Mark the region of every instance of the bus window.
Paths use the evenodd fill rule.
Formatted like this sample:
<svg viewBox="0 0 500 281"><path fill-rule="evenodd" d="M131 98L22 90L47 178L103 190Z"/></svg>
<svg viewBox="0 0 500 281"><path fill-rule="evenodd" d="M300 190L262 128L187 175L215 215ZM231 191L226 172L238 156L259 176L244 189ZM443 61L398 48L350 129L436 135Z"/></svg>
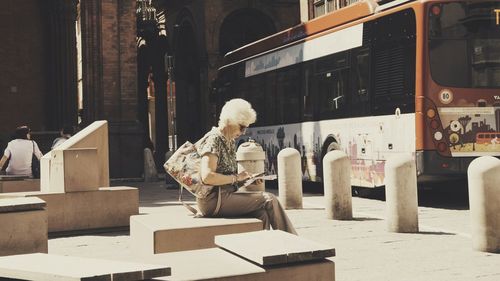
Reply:
<svg viewBox="0 0 500 281"><path fill-rule="evenodd" d="M284 70L279 72L277 78L277 85L279 85L276 89L276 106L277 122L282 123L295 123L300 121L300 104L299 100L301 87L300 83L300 79L296 79L300 77L299 72L299 68L295 66Z"/></svg>
<svg viewBox="0 0 500 281"><path fill-rule="evenodd" d="M371 82L373 86L371 95L372 111L372 115L379 115L394 114L396 107L400 109L401 113L415 112L415 73L416 67L415 63L416 49L415 37L416 29L416 21L414 12L411 10L404 10L386 17L377 20L372 24L373 38L371 68L373 74Z"/></svg>
<svg viewBox="0 0 500 281"><path fill-rule="evenodd" d="M370 114L369 84L369 75L370 71L369 56L369 49L361 49L363 50L353 51L352 54L352 67L351 71L353 84L352 85L351 98L352 96L352 108L351 112L353 117L356 116L365 116Z"/></svg>
<svg viewBox="0 0 500 281"><path fill-rule="evenodd" d="M260 76L256 76L247 78L248 82L248 90L243 98L252 104L252 107L256 110L257 114L257 120L259 120L261 116L265 114L265 106L264 108L265 100L264 92L265 90L265 86L262 82L263 78L261 74Z"/></svg>
<svg viewBox="0 0 500 281"><path fill-rule="evenodd" d="M316 75L316 79L317 91L320 103L319 108L320 118L325 118L344 117L346 109L346 105L348 89L348 70L343 70L341 71L335 71L323 73Z"/></svg>
<svg viewBox="0 0 500 281"><path fill-rule="evenodd" d="M498 63L500 59L500 29L496 22L496 15L493 11L500 8L499 1L477 1L452 2L439 4L439 13L429 12L429 42L431 75L435 82L444 86L470 88L479 87L500 87L500 67Z"/></svg>
<svg viewBox="0 0 500 281"><path fill-rule="evenodd" d="M302 121L310 121L314 120L314 108L312 92L313 92L310 87L312 77L311 75L312 71L308 68L305 68L303 76L304 78L304 82L302 86L303 88L302 90L303 94L302 99L303 112L302 117Z"/></svg>
<svg viewBox="0 0 500 281"><path fill-rule="evenodd" d="M276 78L276 72L269 72L264 75L263 84L265 88L264 93L265 91L265 101L264 108L265 106L264 114L260 118L265 125L276 125L276 99L275 95L277 87Z"/></svg>

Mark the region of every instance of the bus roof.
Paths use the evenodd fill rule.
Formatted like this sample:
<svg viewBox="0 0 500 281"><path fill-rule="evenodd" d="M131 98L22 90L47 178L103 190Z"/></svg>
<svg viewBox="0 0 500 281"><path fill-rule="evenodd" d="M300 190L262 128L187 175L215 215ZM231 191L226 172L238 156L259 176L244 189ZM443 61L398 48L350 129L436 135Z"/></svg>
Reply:
<svg viewBox="0 0 500 281"><path fill-rule="evenodd" d="M389 8L412 0L399 0L391 1L386 4L379 6L376 0L363 0L322 16L274 34L259 40L251 43L229 52L224 56L223 63L223 67L261 53L302 39L321 32L336 26L350 22L373 14L385 5Z"/></svg>

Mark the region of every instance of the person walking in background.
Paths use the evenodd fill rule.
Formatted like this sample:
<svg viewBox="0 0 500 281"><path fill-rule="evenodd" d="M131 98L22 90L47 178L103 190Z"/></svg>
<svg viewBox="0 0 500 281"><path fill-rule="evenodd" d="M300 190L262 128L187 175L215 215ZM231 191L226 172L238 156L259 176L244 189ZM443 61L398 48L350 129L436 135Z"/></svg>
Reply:
<svg viewBox="0 0 500 281"><path fill-rule="evenodd" d="M252 177L252 175L245 171L237 173L236 151L235 140L243 134L248 126L256 121L256 112L247 101L240 99L232 99L225 104L220 113L218 127L214 127L207 133L198 147L198 153L202 157L200 170L201 178L204 184L215 186L206 198L197 198L197 206L204 217L234 217L239 216L254 217L263 221L265 229L279 229L293 234L297 234L293 226L275 195L265 192L248 192L242 193L236 192L238 184Z"/></svg>
<svg viewBox="0 0 500 281"><path fill-rule="evenodd" d="M35 141L31 140L30 130L28 126L21 126L16 128L15 133L15 138L9 142L3 156L0 160L0 171L9 159L9 163L6 169L6 175L19 175L32 176L32 159L33 153L39 160L43 155Z"/></svg>
<svg viewBox="0 0 500 281"><path fill-rule="evenodd" d="M72 126L64 126L60 131L60 137L59 137L55 139L54 140L52 144L51 149L53 149L55 148L64 142L68 139L73 135L74 131Z"/></svg>

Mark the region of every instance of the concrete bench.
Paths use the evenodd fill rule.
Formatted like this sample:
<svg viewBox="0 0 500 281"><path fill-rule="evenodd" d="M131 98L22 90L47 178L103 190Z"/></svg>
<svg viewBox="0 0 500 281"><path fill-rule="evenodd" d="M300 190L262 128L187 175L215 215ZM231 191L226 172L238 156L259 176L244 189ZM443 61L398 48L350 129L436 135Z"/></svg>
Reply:
<svg viewBox="0 0 500 281"><path fill-rule="evenodd" d="M22 178L18 179L0 178L0 193L19 192L40 191L40 180L38 179Z"/></svg>
<svg viewBox="0 0 500 281"><path fill-rule="evenodd" d="M109 155L108 132L108 125L107 121L95 121L42 157L41 162L41 191L46 192L65 192L96 191L101 187L109 186Z"/></svg>
<svg viewBox="0 0 500 281"><path fill-rule="evenodd" d="M319 260L329 257L335 256L335 249L331 247L279 230L261 231L246 233L223 235L215 237L215 244L220 247L246 259L263 266L269 266Z"/></svg>
<svg viewBox="0 0 500 281"><path fill-rule="evenodd" d="M157 277L170 275L170 268L165 266L140 263L125 262L108 260L43 254L33 254L19 255L4 257L0 257L0 277L27 280L80 280L91 281L114 280L145 280Z"/></svg>
<svg viewBox="0 0 500 281"><path fill-rule="evenodd" d="M130 227L131 247L134 253L145 256L161 253L199 249L215 247L214 238L217 235L263 230L263 225L262 221L252 218L197 218L187 215L187 211L181 212L173 210L172 212L132 216L130 219Z"/></svg>
<svg viewBox="0 0 500 281"><path fill-rule="evenodd" d="M0 198L11 197L39 197L47 203L48 221L48 230L50 233L82 230L87 230L104 228L125 227L129 225L130 216L138 214L139 206L139 196L137 188L129 187L107 187L94 191L87 191L60 193L31 192L0 194Z"/></svg>
<svg viewBox="0 0 500 281"><path fill-rule="evenodd" d="M47 253L48 248L47 221L47 212L45 209L46 203L42 200L34 196L29 198L8 198L0 199L0 256L40 252Z"/></svg>
<svg viewBox="0 0 500 281"><path fill-rule="evenodd" d="M140 259L143 262L158 264L169 265L172 270L172 276L156 278L152 280L195 280L240 281L266 281L285 280L289 281L322 280L335 281L335 266L334 262L328 259L319 260L315 262L296 263L271 266L266 268L253 263L219 248L210 248L197 250L166 253L158 254Z"/></svg>

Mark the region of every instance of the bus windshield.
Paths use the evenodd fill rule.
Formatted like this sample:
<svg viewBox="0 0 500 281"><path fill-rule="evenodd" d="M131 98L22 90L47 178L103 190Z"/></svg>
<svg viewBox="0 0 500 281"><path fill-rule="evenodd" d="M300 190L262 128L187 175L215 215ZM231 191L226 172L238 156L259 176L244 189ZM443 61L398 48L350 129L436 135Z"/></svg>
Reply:
<svg viewBox="0 0 500 281"><path fill-rule="evenodd" d="M429 48L431 75L434 81L443 86L469 88L500 88L500 28L497 17L500 13L500 1L482 1L474 0L472 1L449 2L430 5L428 10L429 20Z"/></svg>

